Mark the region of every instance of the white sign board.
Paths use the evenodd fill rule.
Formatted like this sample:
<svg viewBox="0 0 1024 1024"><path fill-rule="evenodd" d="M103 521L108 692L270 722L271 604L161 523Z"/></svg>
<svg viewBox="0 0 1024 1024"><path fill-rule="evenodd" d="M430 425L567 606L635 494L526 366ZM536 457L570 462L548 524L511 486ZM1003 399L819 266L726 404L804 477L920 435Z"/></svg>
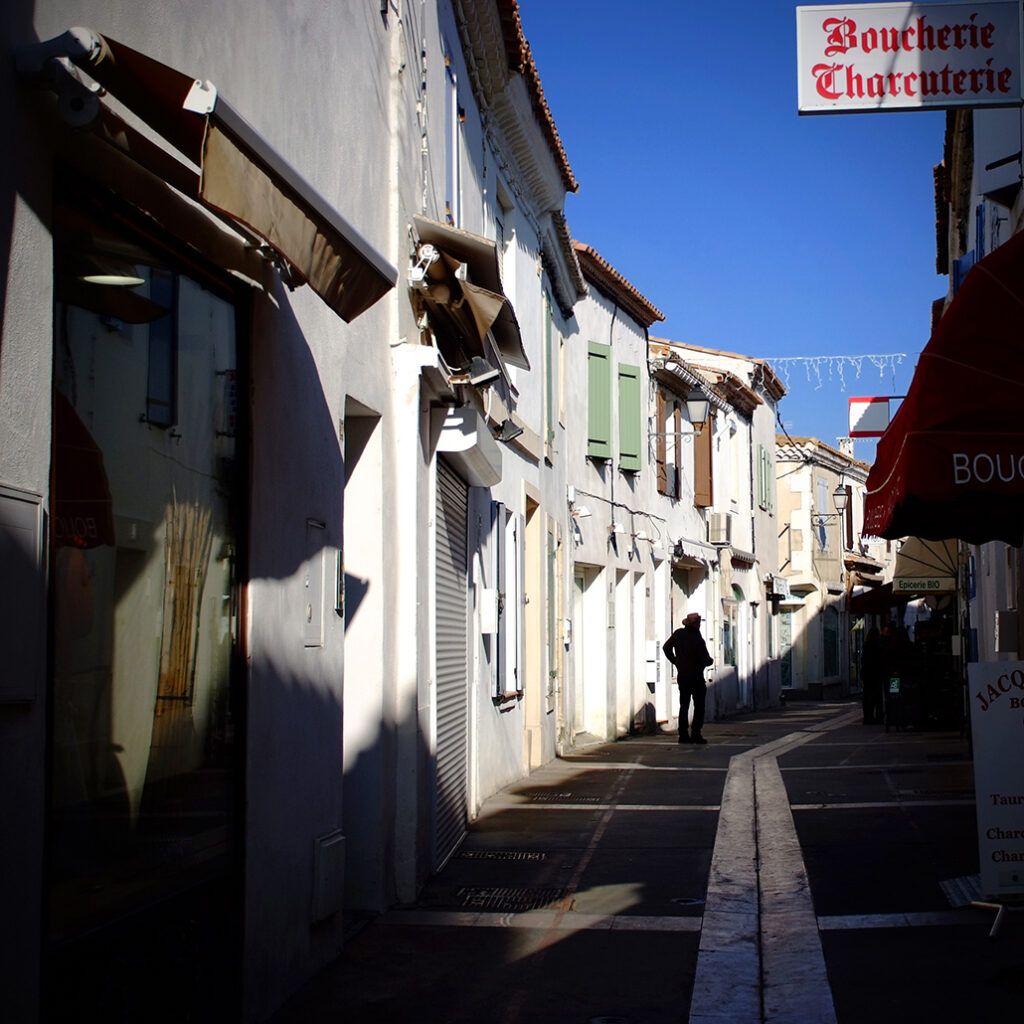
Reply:
<svg viewBox="0 0 1024 1024"><path fill-rule="evenodd" d="M972 3L889 3L797 7L798 110L802 114L1020 105L1022 100L1021 3L1016 0L976 0Z"/></svg>
<svg viewBox="0 0 1024 1024"><path fill-rule="evenodd" d="M968 668L981 885L982 895L992 898L1024 894L1024 661L971 663Z"/></svg>
<svg viewBox="0 0 1024 1024"><path fill-rule="evenodd" d="M882 437L889 423L889 401L887 397L852 397L848 399L849 419L849 437Z"/></svg>

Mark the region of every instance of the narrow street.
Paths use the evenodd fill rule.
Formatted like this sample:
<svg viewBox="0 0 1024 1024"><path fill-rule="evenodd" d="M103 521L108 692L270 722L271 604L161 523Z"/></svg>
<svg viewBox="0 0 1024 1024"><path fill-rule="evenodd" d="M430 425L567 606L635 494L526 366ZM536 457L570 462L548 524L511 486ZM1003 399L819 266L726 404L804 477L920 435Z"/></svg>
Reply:
<svg viewBox="0 0 1024 1024"><path fill-rule="evenodd" d="M547 766L490 800L452 860L428 885L416 905L388 913L350 939L342 958L296 996L275 1018L275 1024L321 1019L359 1021L719 1022L861 1022L992 1020L1017 1013L1024 990L1024 933L1011 912L995 938L989 938L994 912L954 904L977 867L972 774L966 739L955 732L898 732L861 724L859 708L848 702L793 705L707 725L708 747L679 747L674 735L642 736L596 746Z"/></svg>

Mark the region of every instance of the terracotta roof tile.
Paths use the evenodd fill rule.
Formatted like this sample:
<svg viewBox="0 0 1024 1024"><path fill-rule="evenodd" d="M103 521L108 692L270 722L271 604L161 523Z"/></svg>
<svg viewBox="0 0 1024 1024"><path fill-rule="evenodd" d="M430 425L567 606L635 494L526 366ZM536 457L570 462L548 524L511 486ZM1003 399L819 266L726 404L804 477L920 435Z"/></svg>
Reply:
<svg viewBox="0 0 1024 1024"><path fill-rule="evenodd" d="M574 240L573 244L583 273L598 287L609 294L639 323L646 329L654 322L665 320L664 315L623 276L591 247Z"/></svg>
<svg viewBox="0 0 1024 1024"><path fill-rule="evenodd" d="M579 186L571 168L543 90L539 74L522 26L517 0L498 0L498 7L510 69L524 76L535 113L558 165L566 190L577 194Z"/></svg>

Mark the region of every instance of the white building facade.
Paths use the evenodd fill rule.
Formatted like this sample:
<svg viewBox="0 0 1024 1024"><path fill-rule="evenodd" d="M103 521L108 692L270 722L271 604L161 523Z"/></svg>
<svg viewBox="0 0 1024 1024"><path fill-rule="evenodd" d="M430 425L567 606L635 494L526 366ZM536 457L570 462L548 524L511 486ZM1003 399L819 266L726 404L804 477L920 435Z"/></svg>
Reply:
<svg viewBox="0 0 1024 1024"><path fill-rule="evenodd" d="M710 645L715 660L708 700L709 716L778 704L781 683L779 625L772 597L779 564L779 522L775 504L775 467L774 428L777 406L786 391L768 364L760 359L698 346L652 340L652 353L669 369L674 360L681 360L704 381L713 398L708 426L693 440L695 497L700 522L685 522L684 530L700 529L699 538L714 549L707 614Z"/></svg>

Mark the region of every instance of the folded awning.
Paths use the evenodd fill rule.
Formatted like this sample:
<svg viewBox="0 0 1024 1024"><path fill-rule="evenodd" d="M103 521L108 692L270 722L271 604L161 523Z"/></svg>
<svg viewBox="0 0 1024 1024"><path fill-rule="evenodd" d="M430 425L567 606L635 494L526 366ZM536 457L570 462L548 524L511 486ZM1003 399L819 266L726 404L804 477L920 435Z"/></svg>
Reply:
<svg viewBox="0 0 1024 1024"><path fill-rule="evenodd" d="M863 534L893 539L909 535L936 541L955 537L975 544L999 539L1015 546L1024 542L1024 424L1019 413L1024 386L1024 233L1016 235L973 267L935 329L918 362L908 393L879 443L866 486Z"/></svg>
<svg viewBox="0 0 1024 1024"><path fill-rule="evenodd" d="M466 356L478 355L488 358L483 339L490 333L496 352L504 363L527 370L531 368L523 344L522 336L513 308L503 290L497 247L493 241L420 215L414 215L413 224L420 246L433 245L441 257L428 271L421 297L435 330L450 335L452 342L464 349Z"/></svg>
<svg viewBox="0 0 1024 1024"><path fill-rule="evenodd" d="M287 263L296 284L306 282L346 322L360 315L397 283L397 270L373 247L230 107L212 84L194 78L89 29L74 28L62 36L18 53L18 68L25 74L32 64L66 56L201 170L197 197L204 206L244 226L268 244Z"/></svg>
<svg viewBox="0 0 1024 1024"><path fill-rule="evenodd" d="M910 537L905 541L896 555L892 585L894 593L915 596L926 595L930 593L948 593L956 590L958 571L958 542L954 539L935 541L917 537Z"/></svg>

